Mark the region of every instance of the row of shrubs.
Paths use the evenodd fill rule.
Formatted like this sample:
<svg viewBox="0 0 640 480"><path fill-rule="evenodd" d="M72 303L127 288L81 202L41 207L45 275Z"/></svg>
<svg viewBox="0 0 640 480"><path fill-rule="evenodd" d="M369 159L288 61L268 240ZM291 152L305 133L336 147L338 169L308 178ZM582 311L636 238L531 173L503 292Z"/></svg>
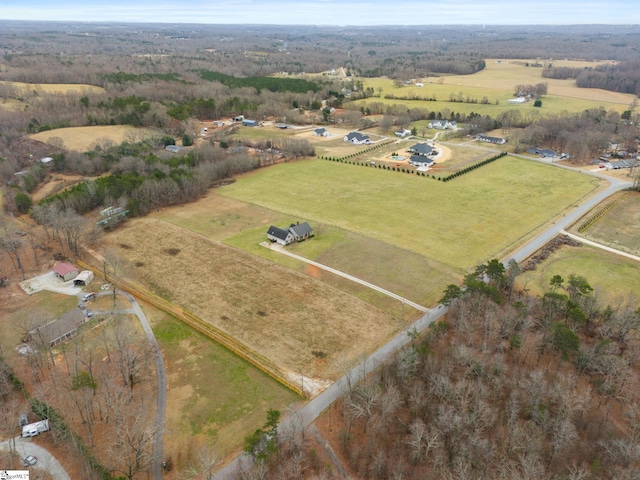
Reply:
<svg viewBox="0 0 640 480"><path fill-rule="evenodd" d="M346 156L342 157L327 157L321 156L320 159L324 159L332 161L342 161L359 156L377 149L387 145L394 142L394 140L388 140L383 142L377 143L370 147L364 150L350 154Z"/></svg>
<svg viewBox="0 0 640 480"><path fill-rule="evenodd" d="M352 155L345 157L318 157L321 159L343 163L368 167L380 168L382 169L404 173L414 174L425 177L429 177L435 180L446 182L479 168L507 155L507 152L503 152L495 156L465 168L446 177L442 177L438 176L425 174L424 172L417 172L414 168L394 167L382 164L375 164L371 162L361 162L348 160L354 155Z"/></svg>
<svg viewBox="0 0 640 480"><path fill-rule="evenodd" d="M610 202L580 225L578 232L582 233L588 229L592 225L601 218L612 208L617 204L625 197L631 192L626 191L615 199Z"/></svg>
<svg viewBox="0 0 640 480"><path fill-rule="evenodd" d="M472 165L443 178L442 181L447 182L472 171L480 167L488 164L494 161L507 155L507 152L502 152L495 156L482 161Z"/></svg>

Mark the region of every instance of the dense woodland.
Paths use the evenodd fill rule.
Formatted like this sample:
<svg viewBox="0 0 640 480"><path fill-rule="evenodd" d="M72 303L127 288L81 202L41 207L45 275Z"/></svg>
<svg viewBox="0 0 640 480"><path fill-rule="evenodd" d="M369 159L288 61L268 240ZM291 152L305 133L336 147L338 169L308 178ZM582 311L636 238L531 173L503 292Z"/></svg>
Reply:
<svg viewBox="0 0 640 480"><path fill-rule="evenodd" d="M331 417L329 436L346 469L355 478L399 480L421 478L446 479L633 479L640 474L638 386L640 308L635 298L607 298L604 292L594 291L585 278L571 274L553 277L544 296L534 298L515 285L520 268L513 262L506 268L494 259L467 276L464 287L448 286L442 301L451 306L445 320L436 324L424 335L413 335L411 345L399 353L395 361L369 374L365 381L349 385L342 398L326 415ZM332 478L318 446L293 429L279 437L279 451L258 457L256 469L242 473L242 478L295 479Z"/></svg>

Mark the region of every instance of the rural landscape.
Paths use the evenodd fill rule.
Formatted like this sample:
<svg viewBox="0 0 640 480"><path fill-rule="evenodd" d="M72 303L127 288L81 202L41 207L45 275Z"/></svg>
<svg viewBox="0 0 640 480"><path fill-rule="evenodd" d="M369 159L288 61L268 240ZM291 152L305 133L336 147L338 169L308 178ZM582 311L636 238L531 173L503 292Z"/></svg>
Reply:
<svg viewBox="0 0 640 480"><path fill-rule="evenodd" d="M633 479L640 475L640 175L640 61L640 29L636 26L552 26L312 27L0 21L0 331L0 470L29 469L33 478L61 480L218 479Z"/></svg>

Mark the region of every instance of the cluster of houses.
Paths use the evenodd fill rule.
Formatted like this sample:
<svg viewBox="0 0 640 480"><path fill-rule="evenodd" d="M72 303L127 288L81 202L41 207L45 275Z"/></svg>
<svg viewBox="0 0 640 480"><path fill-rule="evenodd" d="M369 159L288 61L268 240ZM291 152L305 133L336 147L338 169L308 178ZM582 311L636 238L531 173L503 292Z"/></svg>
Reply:
<svg viewBox="0 0 640 480"><path fill-rule="evenodd" d="M271 225L267 232L267 238L272 242L283 245L287 245L295 241L299 242L315 236L313 230L307 222L299 223L292 224L287 228L281 228Z"/></svg>
<svg viewBox="0 0 640 480"><path fill-rule="evenodd" d="M420 143L414 145L407 150L411 155L408 163L419 168L429 167L435 164L433 157L438 153L433 147L425 143Z"/></svg>

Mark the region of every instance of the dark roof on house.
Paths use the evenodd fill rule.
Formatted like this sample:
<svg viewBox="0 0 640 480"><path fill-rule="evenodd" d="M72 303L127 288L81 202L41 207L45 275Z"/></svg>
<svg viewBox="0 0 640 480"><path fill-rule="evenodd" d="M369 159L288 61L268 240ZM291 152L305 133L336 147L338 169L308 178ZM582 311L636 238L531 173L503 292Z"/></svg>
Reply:
<svg viewBox="0 0 640 480"><path fill-rule="evenodd" d="M366 135L361 134L363 133L353 131L355 132L351 132L346 135L347 139L350 140L355 139L361 141L366 140L371 138Z"/></svg>
<svg viewBox="0 0 640 480"><path fill-rule="evenodd" d="M494 143L500 143L504 141L505 139L501 137L489 136L485 134L481 133L480 133L475 136L475 138L486 141Z"/></svg>
<svg viewBox="0 0 640 480"><path fill-rule="evenodd" d="M280 228L273 225L269 227L267 234L279 239L283 240L287 240L286 239L289 234L289 230L283 229Z"/></svg>
<svg viewBox="0 0 640 480"><path fill-rule="evenodd" d="M306 222L302 222L304 223L296 224L291 224L289 229L296 237L300 237L311 234L313 230L310 225Z"/></svg>
<svg viewBox="0 0 640 480"><path fill-rule="evenodd" d="M327 130L326 129L321 127L322 128L317 128L313 131L317 134L320 135L324 134Z"/></svg>
<svg viewBox="0 0 640 480"><path fill-rule="evenodd" d="M423 155L427 155L431 153L434 149L429 145L425 143L420 143L415 145L414 145L408 149L408 151L416 153Z"/></svg>
<svg viewBox="0 0 640 480"><path fill-rule="evenodd" d="M410 163L416 164L417 163L430 165L434 163L433 159L424 156L416 155L412 155L410 158Z"/></svg>
<svg viewBox="0 0 640 480"><path fill-rule="evenodd" d="M59 263L53 267L53 271L57 274L63 277L69 273L74 271L77 272L79 271L78 268L69 263Z"/></svg>
<svg viewBox="0 0 640 480"><path fill-rule="evenodd" d="M527 150L528 153L532 154L536 154L540 155L544 157L557 157L558 155L557 153L552 150L548 149L544 149L535 147Z"/></svg>
<svg viewBox="0 0 640 480"><path fill-rule="evenodd" d="M85 319L83 311L78 308L74 308L51 322L36 328L29 333L36 339L41 339L43 343L49 344L62 337L63 337L76 330L78 325L83 323Z"/></svg>

